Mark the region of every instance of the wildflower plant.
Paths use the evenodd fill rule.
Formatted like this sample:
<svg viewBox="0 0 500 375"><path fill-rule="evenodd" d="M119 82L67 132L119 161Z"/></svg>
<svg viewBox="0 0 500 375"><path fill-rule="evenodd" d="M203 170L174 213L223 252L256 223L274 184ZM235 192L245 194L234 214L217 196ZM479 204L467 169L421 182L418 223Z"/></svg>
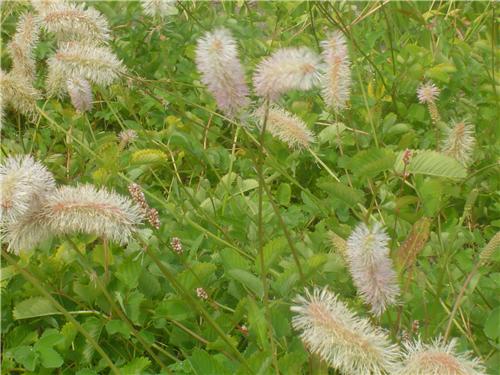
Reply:
<svg viewBox="0 0 500 375"><path fill-rule="evenodd" d="M495 85L495 6L490 2L237 2L135 1L127 2L39 0L1 3L2 18L0 192L2 373L141 374L410 374L496 374L499 355L498 266L500 253L498 189L498 89Z"/></svg>

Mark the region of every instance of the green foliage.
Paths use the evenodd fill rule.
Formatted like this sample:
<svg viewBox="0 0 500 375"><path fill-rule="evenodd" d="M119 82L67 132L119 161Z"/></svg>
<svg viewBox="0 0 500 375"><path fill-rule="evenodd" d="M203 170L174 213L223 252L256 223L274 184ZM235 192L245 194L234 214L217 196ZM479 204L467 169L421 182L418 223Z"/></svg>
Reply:
<svg viewBox="0 0 500 375"><path fill-rule="evenodd" d="M293 297L314 286L328 286L359 315L368 316L368 310L357 295L341 251L333 249L332 232L341 244L360 221L383 223L389 235L393 260L407 240L420 220L428 220L430 237L420 244L413 267L398 270L402 304L390 307L377 321L396 343L403 337L420 337L427 342L443 334L462 287L464 291L448 335L459 339L459 351L469 350L486 364L488 373L497 374L500 361L500 251L476 267L481 251L500 228L498 95L499 91L494 2L179 2L173 14L164 18L145 16L139 2L96 1L90 4L107 17L113 37L109 44L128 68L127 76L107 88L94 86L94 110L84 114L76 112L67 97L39 100L40 117L35 123L8 108L2 122L2 155L31 153L53 172L58 183L73 185L91 183L125 195L131 181L140 185L150 206L158 211L161 225L158 230L145 223L128 245L119 245L84 233L71 236L79 253L63 238L54 238L15 258L17 264L3 263L0 276L2 319L2 373L97 375L114 373L98 348L108 356L121 374L265 374L294 374L327 373L308 352L291 326ZM352 66L352 90L347 110L334 114L327 109L317 90L287 92L278 103L305 121L318 140L310 150L290 150L283 143L266 134L263 153L258 146L259 133L250 120L247 127L222 115L195 67L196 40L205 32L220 26L228 28L235 37L248 82L260 60L278 48L306 46L319 53L318 42L340 27L345 30ZM451 119L466 119L475 126L476 145L471 165L465 168L454 157L438 152ZM436 103L443 122L434 126L426 106L417 100L416 88L430 78L442 91ZM7 47L21 12L31 7L24 2L2 2L2 46ZM46 59L56 48L53 36L45 32L35 51L37 59L37 88L45 91ZM82 327L70 321L24 277L17 267L27 271ZM119 140L120 131L133 129L138 137L126 145ZM13 62L2 47L2 71L9 71ZM182 252L175 252L170 242L173 237L181 239ZM259 187L259 156L266 190ZM406 150L412 150L407 165L403 159ZM97 347L82 334L82 330L95 340Z"/></svg>

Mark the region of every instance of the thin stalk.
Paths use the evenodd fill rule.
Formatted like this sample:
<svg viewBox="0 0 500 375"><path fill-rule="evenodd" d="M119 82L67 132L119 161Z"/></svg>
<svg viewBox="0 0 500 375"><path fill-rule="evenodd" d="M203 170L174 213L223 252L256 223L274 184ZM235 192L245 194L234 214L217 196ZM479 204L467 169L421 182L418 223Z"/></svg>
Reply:
<svg viewBox="0 0 500 375"><path fill-rule="evenodd" d="M316 160L330 175L332 177L338 182L340 182L339 178L335 175L335 174L319 157L311 148L308 148L308 150L311 154Z"/></svg>
<svg viewBox="0 0 500 375"><path fill-rule="evenodd" d="M269 100L266 100L265 105L265 113L260 134L259 149L256 167L259 180L258 199L258 249L260 264L260 271L261 281L263 285L264 293L263 299L264 305L269 338L270 342L273 362L276 374L280 375L275 343L274 340L274 335L269 306L269 293L267 281L267 273L265 267L264 250L264 238L265 236L263 224L263 194L265 183L263 174L264 154L263 146L269 110Z"/></svg>
<svg viewBox="0 0 500 375"><path fill-rule="evenodd" d="M24 269L20 267L14 259L4 251L2 251L2 255L10 265L14 266L18 272L38 290L45 298L49 299L53 306L63 314L67 320L71 322L101 356L108 365L113 373L117 375L121 375L120 371L102 348L97 342L67 310L60 304L52 296L44 287L43 283Z"/></svg>

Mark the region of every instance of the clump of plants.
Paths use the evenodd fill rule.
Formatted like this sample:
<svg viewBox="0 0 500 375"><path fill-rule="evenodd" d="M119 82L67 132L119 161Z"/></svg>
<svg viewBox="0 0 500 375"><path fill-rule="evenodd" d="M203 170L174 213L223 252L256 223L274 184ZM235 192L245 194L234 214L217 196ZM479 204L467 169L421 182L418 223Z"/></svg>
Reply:
<svg viewBox="0 0 500 375"><path fill-rule="evenodd" d="M48 374L367 374L492 374L498 369L500 340L497 275L499 258L498 139L495 125L498 86L495 80L494 3L406 3L248 2L194 3L163 1L73 3L66 0L2 4L5 25L0 80L2 104L2 159L0 163L0 197L2 249L2 371Z"/></svg>

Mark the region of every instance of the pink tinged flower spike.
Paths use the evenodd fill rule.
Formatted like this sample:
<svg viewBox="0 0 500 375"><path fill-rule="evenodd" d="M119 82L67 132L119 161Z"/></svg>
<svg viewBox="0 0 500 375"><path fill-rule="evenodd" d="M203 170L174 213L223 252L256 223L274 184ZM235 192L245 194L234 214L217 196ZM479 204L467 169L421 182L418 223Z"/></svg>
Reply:
<svg viewBox="0 0 500 375"><path fill-rule="evenodd" d="M43 209L47 224L53 233L57 235L79 233L91 234L104 237L121 244L127 243L131 236L136 230L136 226L140 224L144 218L140 208L136 204L126 197L104 189L97 190L93 185L82 185L77 187L65 186L61 187L48 197Z"/></svg>
<svg viewBox="0 0 500 375"><path fill-rule="evenodd" d="M291 90L309 90L319 85L321 80L321 71L322 67L321 58L311 50L305 47L297 48L285 48L277 50L270 56L263 59L257 66L253 77L253 81L255 92L260 96L274 101L278 99L280 95Z"/></svg>
<svg viewBox="0 0 500 375"><path fill-rule="evenodd" d="M90 83L86 79L80 78L75 77L68 80L67 83L67 89L72 103L74 107L77 111L82 113L88 111L92 110L92 104L93 98L92 89Z"/></svg>
<svg viewBox="0 0 500 375"><path fill-rule="evenodd" d="M196 50L196 65L201 74L201 80L207 86L209 91L213 94L220 109L229 116L233 116L249 105L248 88L245 81L244 71L238 57L237 44L228 30L224 29L218 29L212 32L207 32L203 37L198 40Z"/></svg>
<svg viewBox="0 0 500 375"><path fill-rule="evenodd" d="M52 94L59 94L68 80L77 77L81 77L95 84L103 86L108 86L118 79L120 75L124 73L125 69L122 63L108 47L103 47L77 42L70 42L62 44L53 56L48 59L48 72L47 81L48 91Z"/></svg>
<svg viewBox="0 0 500 375"><path fill-rule="evenodd" d="M448 343L444 342L440 337L429 344L423 343L418 339L413 342L405 342L403 346L404 357L400 369L393 374L396 375L486 375L486 371L478 359L470 357L470 353L455 353L456 341L452 340Z"/></svg>
<svg viewBox="0 0 500 375"><path fill-rule="evenodd" d="M434 83L430 82L426 82L418 87L417 92L417 96L420 103L425 104L432 102L435 102L439 96L440 92L440 90Z"/></svg>
<svg viewBox="0 0 500 375"><path fill-rule="evenodd" d="M8 52L12 59L12 73L17 76L21 76L30 81L34 81L35 71L35 61L33 51L38 42L40 29L38 20L32 13L26 13L20 16L16 29L16 32L8 45Z"/></svg>
<svg viewBox="0 0 500 375"><path fill-rule="evenodd" d="M329 366L338 370L343 374L356 375L380 375L392 372L396 367L399 355L397 346L391 344L387 335L382 329L372 326L368 320L357 316L342 302L338 300L336 295L325 288L321 290L316 288L311 294L308 290L305 296L297 296L290 310L296 314L292 319L292 325L294 329L301 332L300 337L308 350L319 355Z"/></svg>
<svg viewBox="0 0 500 375"><path fill-rule="evenodd" d="M454 158L466 167L472 162L472 156L476 142L474 134L474 126L465 121L461 121L452 123L452 128L448 129L447 133L442 146L442 152Z"/></svg>
<svg viewBox="0 0 500 375"><path fill-rule="evenodd" d="M55 190L56 184L53 176L44 165L36 161L30 156L10 156L5 159L0 166L0 195L1 222L12 222L17 220L28 213L33 207L44 201L46 196Z"/></svg>
<svg viewBox="0 0 500 375"><path fill-rule="evenodd" d="M106 19L102 14L92 7L85 8L85 4L77 4L60 1L58 2L51 2L44 4L40 4L35 8L38 10L40 22L47 32L54 33L58 42L73 41L86 41L94 43L104 42L110 39L110 33L108 24Z"/></svg>
<svg viewBox="0 0 500 375"><path fill-rule="evenodd" d="M326 64L322 77L322 88L321 92L326 104L334 110L339 111L345 108L349 99L351 86L351 82L350 61L345 37L340 31L336 31L331 34L328 40L321 42L322 50L322 56Z"/></svg>
<svg viewBox="0 0 500 375"><path fill-rule="evenodd" d="M354 283L362 299L371 306L371 312L377 316L382 314L388 306L396 303L399 295L399 288L397 280L397 275L393 267L393 263L389 256L389 250L388 245L389 239L383 228L377 223L370 230L363 222L357 226L349 237L347 243L347 257L349 266L349 270Z"/></svg>
<svg viewBox="0 0 500 375"><path fill-rule="evenodd" d="M300 118L293 114L276 105L270 105L267 116L266 129L272 136L279 139L287 144L291 149L300 149L309 148L315 140L314 134L307 128L307 126ZM262 126L265 116L265 107L260 107L255 114L259 126Z"/></svg>

